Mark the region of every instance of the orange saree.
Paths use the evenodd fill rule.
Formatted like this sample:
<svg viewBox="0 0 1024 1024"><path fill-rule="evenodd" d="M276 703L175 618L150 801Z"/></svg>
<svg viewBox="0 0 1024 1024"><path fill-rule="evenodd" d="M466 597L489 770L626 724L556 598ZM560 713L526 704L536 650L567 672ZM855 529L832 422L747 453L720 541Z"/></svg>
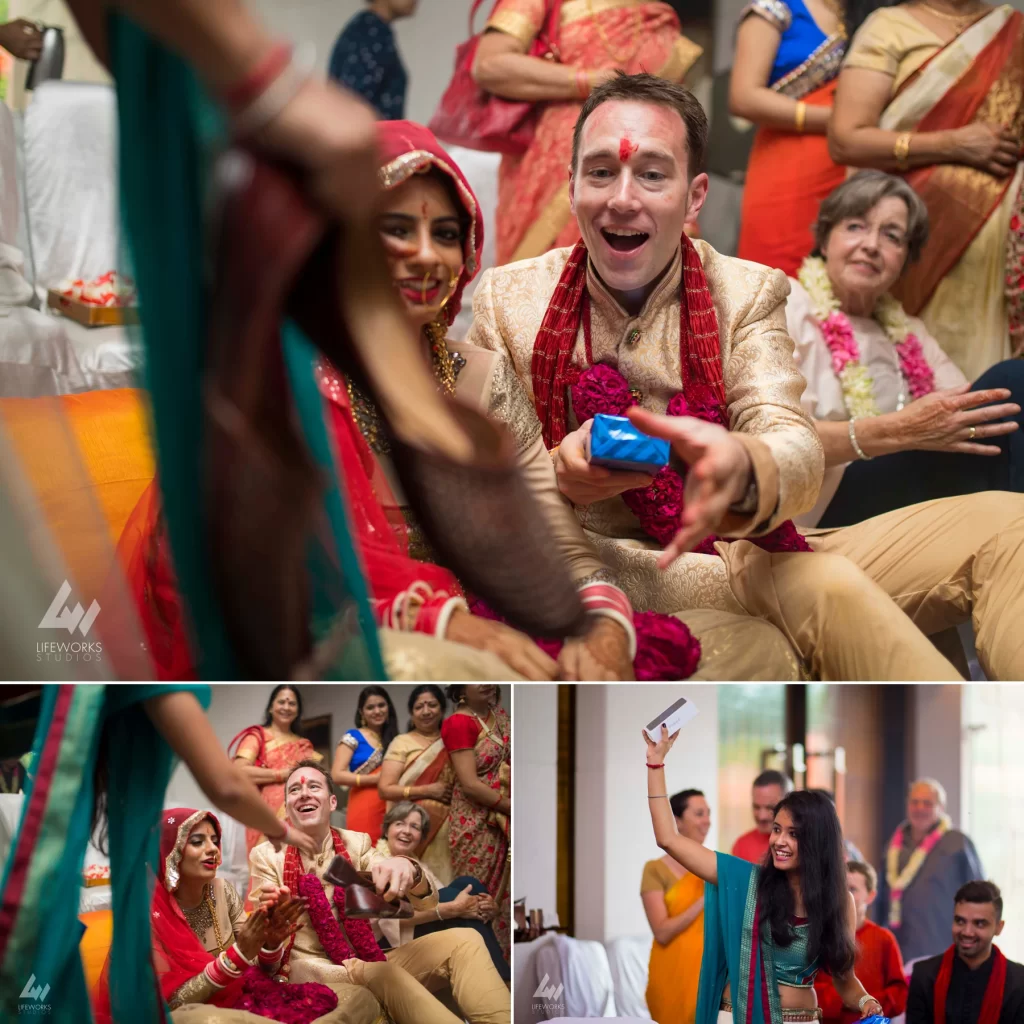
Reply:
<svg viewBox="0 0 1024 1024"><path fill-rule="evenodd" d="M845 169L835 164L829 154L827 136L771 127L758 127L747 167L742 204L737 256L781 270L793 277L814 246L813 227L821 202L845 179ZM832 107L839 67L846 50L846 34L840 31L826 38L803 4L793 0L787 5L765 0L754 0L744 14L763 17L782 32L771 89L811 106ZM803 57L798 66L785 70L793 60Z"/></svg>
<svg viewBox="0 0 1024 1024"><path fill-rule="evenodd" d="M239 733L228 746L230 756L242 758L255 766L277 770L288 767L304 759L321 757L308 739L302 738L287 741L276 739L269 729L259 726L251 726ZM268 783L259 787L261 798L279 818L285 819L284 783ZM246 828L246 848L248 853L265 838L258 830Z"/></svg>
<svg viewBox="0 0 1024 1024"><path fill-rule="evenodd" d="M497 215L497 264L538 256L552 248L573 245L580 236L569 206L568 170L571 159L573 129L582 104L574 101L544 103L538 117L535 137L527 152L517 157L503 156L499 173ZM647 0L564 0L561 15L559 51L562 64L594 70L617 68L633 73L647 71L672 81L680 82L702 53L701 48L680 34L679 20L669 4ZM545 0L498 0L487 26L502 31L528 46L544 25L547 9Z"/></svg>

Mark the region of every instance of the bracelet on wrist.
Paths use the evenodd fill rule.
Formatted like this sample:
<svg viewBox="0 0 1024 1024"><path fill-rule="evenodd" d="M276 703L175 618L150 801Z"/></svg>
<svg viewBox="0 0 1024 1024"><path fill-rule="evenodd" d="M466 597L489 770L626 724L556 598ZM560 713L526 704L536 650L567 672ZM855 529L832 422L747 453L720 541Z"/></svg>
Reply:
<svg viewBox="0 0 1024 1024"><path fill-rule="evenodd" d="M222 99L231 112L239 112L256 100L284 71L291 61L292 47L288 42L280 41L273 46L241 80L223 91Z"/></svg>
<svg viewBox="0 0 1024 1024"><path fill-rule="evenodd" d="M855 423L858 417L854 416L848 422L848 434L851 446L857 456L860 460L869 461L874 457L867 455L861 447L856 436L855 429Z"/></svg>
<svg viewBox="0 0 1024 1024"><path fill-rule="evenodd" d="M665 762L653 764L648 762L646 765L649 769L661 769L665 767Z"/></svg>

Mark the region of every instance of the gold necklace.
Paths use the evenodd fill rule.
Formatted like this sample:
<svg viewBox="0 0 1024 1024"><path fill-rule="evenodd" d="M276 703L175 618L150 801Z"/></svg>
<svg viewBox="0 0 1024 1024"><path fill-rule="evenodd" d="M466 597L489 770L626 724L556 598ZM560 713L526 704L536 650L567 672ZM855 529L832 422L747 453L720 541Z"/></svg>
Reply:
<svg viewBox="0 0 1024 1024"><path fill-rule="evenodd" d="M939 18L961 25L973 20L981 12L981 8L977 8L973 11L965 15L957 15L946 12L934 7L923 0L921 0L921 6Z"/></svg>
<svg viewBox="0 0 1024 1024"><path fill-rule="evenodd" d="M224 942L217 918L216 910L212 895L212 885L204 887L205 902L210 912L212 919L215 938L219 951L222 952L227 948L227 944Z"/></svg>
<svg viewBox="0 0 1024 1024"><path fill-rule="evenodd" d="M640 37L642 26L642 14L638 8L634 9L633 35L629 52L621 53L614 50L602 24L595 15L592 4L592 0L586 0L588 18L593 22L607 55L612 59L615 68L628 66L630 60L635 57L640 47Z"/></svg>

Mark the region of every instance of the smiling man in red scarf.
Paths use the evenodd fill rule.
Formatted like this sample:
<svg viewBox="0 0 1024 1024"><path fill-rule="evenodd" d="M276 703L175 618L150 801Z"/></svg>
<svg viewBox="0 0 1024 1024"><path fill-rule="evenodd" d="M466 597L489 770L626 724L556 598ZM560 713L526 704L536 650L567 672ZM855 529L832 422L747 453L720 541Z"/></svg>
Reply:
<svg viewBox="0 0 1024 1024"><path fill-rule="evenodd" d="M394 1024L460 1024L460 1020L431 993L448 986L468 1024L510 1024L510 996L491 960L481 936L470 928L455 928L417 938L384 954L369 922L346 914L347 892L323 878L336 855L346 858L357 871L371 873L379 891L408 899L416 910L434 910L439 899L417 860L409 857L385 857L375 850L367 834L331 827L330 815L338 807L333 786L323 767L313 760L298 762L285 783L285 806L290 824L318 841L321 852L312 860L275 852L270 842L255 846L250 854L251 880L250 901L264 905L275 903L285 890L306 900L307 909L298 919L300 927L285 951L281 973L293 982L319 981L337 992L345 1024L377 1024L379 1008L366 1011L364 990L369 990Z"/></svg>
<svg viewBox="0 0 1024 1024"><path fill-rule="evenodd" d="M1020 1024L1024 1019L1024 965L1008 960L992 940L1002 932L1005 923L1002 918L1003 901L998 886L988 881L972 881L961 887L955 897L952 932L954 944L943 954L917 963L914 968L906 1009L906 1024Z"/></svg>
<svg viewBox="0 0 1024 1024"><path fill-rule="evenodd" d="M563 495L636 607L676 613L699 607L765 619L782 631L814 676L827 679L960 679L925 636L973 618L978 651L989 678L1020 678L1024 670L1024 640L1014 624L1024 613L1024 496L991 492L925 503L840 530L798 532L791 520L816 502L823 474L822 444L799 402L806 385L794 362L784 314L789 286L783 272L721 255L705 242L687 238L682 226L695 219L707 196L708 176L703 172L708 130L707 116L689 90L648 74L621 75L595 89L582 106L574 133L569 197L583 238L577 246L486 271L474 296L474 322L467 341L507 355L531 395ZM590 423L597 412L628 415L638 429L670 440L677 461L651 478L589 464L586 452Z"/></svg>

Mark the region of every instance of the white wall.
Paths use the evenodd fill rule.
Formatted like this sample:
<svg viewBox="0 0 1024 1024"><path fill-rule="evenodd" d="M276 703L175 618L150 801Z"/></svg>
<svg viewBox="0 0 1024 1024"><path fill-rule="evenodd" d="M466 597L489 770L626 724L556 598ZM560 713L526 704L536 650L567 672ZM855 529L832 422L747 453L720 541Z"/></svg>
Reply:
<svg viewBox="0 0 1024 1024"><path fill-rule="evenodd" d="M407 119L425 123L429 120L450 79L454 64L455 47L468 37L468 17L472 0L420 0L418 11L413 17L396 21L394 25L399 48L409 76L406 110ZM331 51L338 36L349 19L366 7L364 0L249 0L251 7L261 15L270 28L298 43L306 43L314 48L317 69L326 71ZM482 25L487 15L482 10L477 17L477 28Z"/></svg>
<svg viewBox="0 0 1024 1024"><path fill-rule="evenodd" d="M526 898L527 909L543 909L545 924L557 924L557 771L558 749L558 692L556 684L516 685L513 730L514 799L513 820L514 851L513 866L513 899Z"/></svg>
<svg viewBox="0 0 1024 1024"><path fill-rule="evenodd" d="M685 788L699 788L709 795L712 806L712 827L706 845L715 849L718 837L714 803L718 772L718 726L716 686L695 684L581 685L577 699L576 851L575 931L578 938L605 941L622 936L650 934L639 895L642 864L661 855L654 841L649 816L641 728L683 694L694 701L701 714L685 728L667 760L666 779L669 794Z"/></svg>
<svg viewBox="0 0 1024 1024"><path fill-rule="evenodd" d="M211 687L213 695L207 714L220 743L225 748L232 738L249 725L262 723L267 700L273 687L268 684L219 684ZM304 717L312 717L330 713L332 717L332 750L346 730L354 726L357 699L361 683L307 685L301 688ZM202 793L188 768L180 763L172 775L167 792L167 802L179 806L205 808L210 803ZM413 685L388 684L387 688L398 713L400 728L404 730L407 721L406 704Z"/></svg>
<svg viewBox="0 0 1024 1024"><path fill-rule="evenodd" d="M934 777L946 788L948 800L947 810L955 827L962 827L961 811L962 689L961 684L933 684L913 687L913 716L914 744L910 778Z"/></svg>

